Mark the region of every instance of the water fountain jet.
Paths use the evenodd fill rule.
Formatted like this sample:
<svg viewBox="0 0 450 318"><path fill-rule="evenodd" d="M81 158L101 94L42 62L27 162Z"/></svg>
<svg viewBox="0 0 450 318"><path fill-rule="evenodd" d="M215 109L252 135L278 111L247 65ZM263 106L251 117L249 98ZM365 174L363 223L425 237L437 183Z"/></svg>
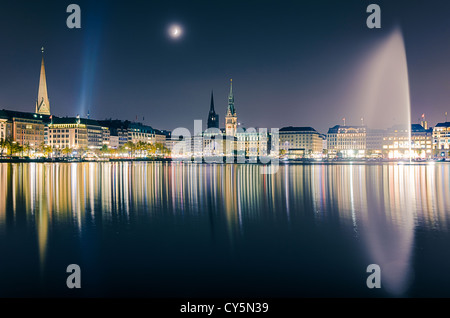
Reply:
<svg viewBox="0 0 450 318"><path fill-rule="evenodd" d="M367 58L363 60L363 64L357 69L356 79L351 91L352 98L353 112L364 118L364 122L369 128L382 129L397 127L406 133L408 138L408 145L403 144L403 159L412 158L411 137L411 110L408 67L405 46L402 33L400 27L395 27L388 36L375 45L370 51Z"/></svg>

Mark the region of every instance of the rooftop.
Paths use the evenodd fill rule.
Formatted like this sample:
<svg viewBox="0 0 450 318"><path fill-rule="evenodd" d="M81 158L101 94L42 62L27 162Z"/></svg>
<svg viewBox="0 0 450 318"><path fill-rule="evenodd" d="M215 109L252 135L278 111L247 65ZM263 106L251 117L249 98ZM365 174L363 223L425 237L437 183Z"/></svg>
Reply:
<svg viewBox="0 0 450 318"><path fill-rule="evenodd" d="M80 124L96 126L101 126L99 122L95 120L83 118L71 117L63 117L61 118L57 117L53 117L52 119L52 123L55 124L75 124L80 123Z"/></svg>
<svg viewBox="0 0 450 318"><path fill-rule="evenodd" d="M4 118L8 119L17 118L29 119L38 120L49 121L50 116L49 115L45 115L34 113L16 111L8 110L2 109L4 110L0 110L0 118Z"/></svg>
<svg viewBox="0 0 450 318"><path fill-rule="evenodd" d="M317 132L314 128L310 127L296 127L291 126L287 127L284 127L279 130L279 132Z"/></svg>
<svg viewBox="0 0 450 318"><path fill-rule="evenodd" d="M340 125L336 125L336 126L329 128L328 133L328 134L332 134L339 133L339 131L340 129L345 130L351 129L354 130L363 130L363 132L366 131L367 127L365 126L347 126L349 125L344 126Z"/></svg>
<svg viewBox="0 0 450 318"><path fill-rule="evenodd" d="M444 122L443 123L439 123L434 127L450 127L450 122Z"/></svg>

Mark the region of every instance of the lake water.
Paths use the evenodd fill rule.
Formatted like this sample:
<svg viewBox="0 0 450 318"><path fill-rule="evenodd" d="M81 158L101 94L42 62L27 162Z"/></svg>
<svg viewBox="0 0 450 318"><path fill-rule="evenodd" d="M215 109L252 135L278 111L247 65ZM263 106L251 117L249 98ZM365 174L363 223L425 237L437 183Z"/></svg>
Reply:
<svg viewBox="0 0 450 318"><path fill-rule="evenodd" d="M260 165L242 164L195 164L148 162L97 163L0 163L0 297L68 296L107 297L419 297L450 297L450 164L442 163L417 165L379 164L281 165L278 172L272 175L260 174ZM78 264L81 269L81 289L73 290L66 288L66 269L69 264ZM381 289L369 289L366 285L368 264L378 264L381 269Z"/></svg>

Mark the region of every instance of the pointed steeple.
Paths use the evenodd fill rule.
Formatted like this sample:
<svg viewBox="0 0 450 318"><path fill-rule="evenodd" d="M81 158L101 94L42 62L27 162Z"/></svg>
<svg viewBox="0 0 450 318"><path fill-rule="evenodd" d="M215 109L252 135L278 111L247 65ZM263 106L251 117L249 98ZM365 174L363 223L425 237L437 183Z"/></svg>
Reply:
<svg viewBox="0 0 450 318"><path fill-rule="evenodd" d="M214 102L213 91L211 91L211 98L210 109L210 113L215 113L214 106Z"/></svg>
<svg viewBox="0 0 450 318"><path fill-rule="evenodd" d="M230 92L228 98L228 104L227 111L225 119L226 131L226 135L235 137L236 136L237 128L237 116L234 104L234 98L232 86L232 78L230 81Z"/></svg>
<svg viewBox="0 0 450 318"><path fill-rule="evenodd" d="M42 58L40 74L40 78L38 92L38 98L36 104L36 110L35 112L39 114L50 115L50 106L48 96L46 79L44 61L44 50L43 46L41 50L42 52Z"/></svg>
<svg viewBox="0 0 450 318"><path fill-rule="evenodd" d="M207 128L219 128L219 115L215 113L213 91L211 93L211 98L210 107L207 124Z"/></svg>
<svg viewBox="0 0 450 318"><path fill-rule="evenodd" d="M233 115L235 114L234 101L234 97L232 87L232 79L230 79L230 92L228 98L228 105L227 114Z"/></svg>

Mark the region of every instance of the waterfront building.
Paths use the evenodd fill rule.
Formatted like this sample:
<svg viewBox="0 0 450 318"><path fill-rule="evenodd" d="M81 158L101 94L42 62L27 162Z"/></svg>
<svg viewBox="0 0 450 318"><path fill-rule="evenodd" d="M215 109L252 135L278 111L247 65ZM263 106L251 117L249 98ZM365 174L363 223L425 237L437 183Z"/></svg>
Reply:
<svg viewBox="0 0 450 318"><path fill-rule="evenodd" d="M428 124L426 121L422 121L420 125L418 124L413 124L411 128L411 146L413 153L413 157L427 159L431 158L433 154L432 150L433 146L433 128L428 126Z"/></svg>
<svg viewBox="0 0 450 318"><path fill-rule="evenodd" d="M366 155L366 141L367 131L366 126L346 126L336 125L328 130L327 137L328 154L330 157L351 158L364 158Z"/></svg>
<svg viewBox="0 0 450 318"><path fill-rule="evenodd" d="M327 136L326 134L320 134L319 136L322 140L322 150L323 148L322 153L324 157L325 155L328 150L327 150L328 148L327 143L328 145Z"/></svg>
<svg viewBox="0 0 450 318"><path fill-rule="evenodd" d="M450 152L450 122L445 122L439 123L433 128L432 136L433 142L433 149L434 155L441 157L450 157L449 150Z"/></svg>
<svg viewBox="0 0 450 318"><path fill-rule="evenodd" d="M22 112L7 110L0 110L0 120L2 128L0 128L4 135L4 139L8 138L15 142L21 146L27 146L32 153L38 150L41 144L44 143L44 134L45 122L49 120L49 116L33 113Z"/></svg>
<svg viewBox="0 0 450 318"><path fill-rule="evenodd" d="M35 113L39 114L40 115L50 115L50 106L47 89L46 75L45 70L44 62L44 58L43 54L44 50L42 47L42 57L40 75L39 85L38 92L38 98L36 102Z"/></svg>
<svg viewBox="0 0 450 318"><path fill-rule="evenodd" d="M111 137L109 128L102 126L102 146L107 146L109 148L111 147L110 143Z"/></svg>
<svg viewBox="0 0 450 318"><path fill-rule="evenodd" d="M225 134L219 129L208 129L200 135L192 138L192 148L194 157L198 156L202 156L207 157L218 156L222 158L219 161L223 159L222 156L229 156L236 155L237 143L237 137L229 136Z"/></svg>
<svg viewBox="0 0 450 318"><path fill-rule="evenodd" d="M324 136L311 127L294 127L290 126L279 129L279 139L280 149L284 150L287 156L292 159L303 158L321 157L323 153Z"/></svg>
<svg viewBox="0 0 450 318"><path fill-rule="evenodd" d="M109 148L114 149L118 149L119 147L119 137L116 135L110 135L109 146Z"/></svg>
<svg viewBox="0 0 450 318"><path fill-rule="evenodd" d="M432 129L425 129L421 124L412 124L410 131L404 126L394 126L386 130L385 136L383 139L383 153L384 157L392 159L411 158L430 158L432 155Z"/></svg>
<svg viewBox="0 0 450 318"><path fill-rule="evenodd" d="M167 132L162 131L155 129L150 126L145 125L138 123L128 121L114 120L100 120L99 122L103 127L107 127L111 138L112 136L114 140L118 140L118 147L122 146L129 141L135 143L140 142L149 143L153 144L158 143L166 146L166 140Z"/></svg>
<svg viewBox="0 0 450 318"><path fill-rule="evenodd" d="M11 138L12 131L11 128L11 123L9 122L8 117L3 111L0 111L0 140L6 140L7 138Z"/></svg>
<svg viewBox="0 0 450 318"><path fill-rule="evenodd" d="M193 146L194 151L194 155L202 155L206 157L217 156L223 156L226 145L224 141L224 135L220 129L214 128L208 128L202 135L196 137L202 139L202 143L194 143ZM199 144L201 147L203 148L199 148Z"/></svg>
<svg viewBox="0 0 450 318"><path fill-rule="evenodd" d="M166 135L160 131L152 128L152 127L144 125L140 123L129 123L128 127L128 140L134 143L141 142L149 143L154 144L159 143L165 145Z"/></svg>
<svg viewBox="0 0 450 318"><path fill-rule="evenodd" d="M248 129L239 127L237 131L236 137L237 155L242 156L251 157L266 156L268 155L269 145L270 138L268 133L254 128L248 128Z"/></svg>
<svg viewBox="0 0 450 318"><path fill-rule="evenodd" d="M63 118L52 118L51 122L48 127L48 143L52 148L61 149L69 148L72 149L80 149L84 150L91 149L101 149L103 145L109 143L109 133L105 132L109 129L104 127L95 120L76 117L65 117Z"/></svg>
<svg viewBox="0 0 450 318"><path fill-rule="evenodd" d="M383 147L384 139L386 135L386 130L384 129L367 129L366 138L366 156L370 158L381 158L383 155Z"/></svg>
<svg viewBox="0 0 450 318"><path fill-rule="evenodd" d="M98 123L103 127L108 128L110 136L110 148L117 148L121 147L128 142L128 126L130 123L129 121L113 120L98 120Z"/></svg>
<svg viewBox="0 0 450 318"><path fill-rule="evenodd" d="M183 158L187 158L193 156L195 152L194 149L197 142L194 142L194 138L185 136L176 137L172 135L166 140L166 147L171 153L171 157L174 159Z"/></svg>

